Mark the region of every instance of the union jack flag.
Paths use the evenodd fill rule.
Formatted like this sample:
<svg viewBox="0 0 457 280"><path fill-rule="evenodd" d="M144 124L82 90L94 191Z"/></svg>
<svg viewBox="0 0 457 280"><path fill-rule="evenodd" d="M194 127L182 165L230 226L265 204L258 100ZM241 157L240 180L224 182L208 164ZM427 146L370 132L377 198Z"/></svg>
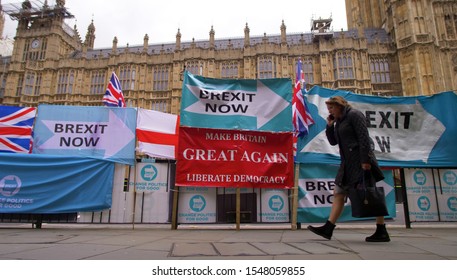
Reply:
<svg viewBox="0 0 457 280"><path fill-rule="evenodd" d="M36 113L36 108L28 107L0 106L0 152L13 153L31 153L32 128Z"/></svg>
<svg viewBox="0 0 457 280"><path fill-rule="evenodd" d="M120 82L118 78L114 72L113 71L106 91L103 98L103 102L105 106L114 107L126 107L126 106Z"/></svg>
<svg viewBox="0 0 457 280"><path fill-rule="evenodd" d="M308 129L309 125L314 124L314 121L305 103L302 89L301 88L303 82L304 84L304 74L302 70L302 62L300 58L297 64L296 83L295 81L294 92L292 102L293 121L294 135L296 137L300 137L304 136L308 134Z"/></svg>

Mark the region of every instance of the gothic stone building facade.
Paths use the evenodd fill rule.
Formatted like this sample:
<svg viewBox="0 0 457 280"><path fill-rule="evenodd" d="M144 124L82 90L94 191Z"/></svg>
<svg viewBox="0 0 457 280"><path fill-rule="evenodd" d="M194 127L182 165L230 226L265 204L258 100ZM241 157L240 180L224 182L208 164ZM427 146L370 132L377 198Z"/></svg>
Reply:
<svg viewBox="0 0 457 280"><path fill-rule="evenodd" d="M116 36L110 49L94 49L95 25L91 22L83 41L76 27L70 27L64 21L72 16L65 7L65 1L56 1L55 6L48 6L46 1L41 7L26 0L22 5L3 7L3 11L18 22L12 55L0 60L0 102L5 105L34 106L45 104L100 106L112 71L119 76L128 106L138 107L179 114L183 70L211 78L235 79L290 78L295 81L296 60L302 59L307 88L317 85L324 87L351 91L355 93L394 96L428 95L457 88L457 0L346 0L348 29L335 32L331 30L331 19L318 19L312 21L311 29L300 34L286 34L286 20L278 24L279 35L251 36L248 24L244 27L244 37L229 39L216 39L214 27L210 27L208 40L181 42L181 34L178 29L175 43L163 44L149 41L148 35L144 36L142 46L118 46Z"/></svg>

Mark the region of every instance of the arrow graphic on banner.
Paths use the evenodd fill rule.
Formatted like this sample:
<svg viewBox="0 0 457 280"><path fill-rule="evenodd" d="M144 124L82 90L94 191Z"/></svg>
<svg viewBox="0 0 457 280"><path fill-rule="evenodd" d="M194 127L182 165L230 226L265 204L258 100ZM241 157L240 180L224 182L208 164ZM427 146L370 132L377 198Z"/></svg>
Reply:
<svg viewBox="0 0 457 280"><path fill-rule="evenodd" d="M272 197L271 200L271 209L276 211L280 211L284 205L284 204L280 197L278 196L274 197Z"/></svg>
<svg viewBox="0 0 457 280"><path fill-rule="evenodd" d="M109 158L116 154L133 140L135 135L114 112L109 111L109 118L108 122L90 122L68 121L64 121L44 120L43 122L48 129L53 133L52 137L36 148L39 149L90 150L104 150L104 157Z"/></svg>
<svg viewBox="0 0 457 280"><path fill-rule="evenodd" d="M319 208L324 206L315 203L315 195L322 198L327 197L333 195L333 191L324 187L320 188L316 188L310 191L306 191L306 182L315 182L317 186L317 182L324 182L329 180L329 178L308 178L306 179L300 178L299 181L300 194L298 204L300 208ZM384 187L385 196L387 196L394 191L393 187L384 181L376 182L377 187ZM331 207L331 203L328 199L323 199L325 203L324 207ZM349 199L346 203L350 203Z"/></svg>
<svg viewBox="0 0 457 280"><path fill-rule="evenodd" d="M193 113L202 114L212 116L232 116L253 117L257 119L257 128L260 128L271 120L289 106L289 102L285 100L260 81L257 81L257 91L229 90L213 90L207 89L197 86L186 85L191 92L199 101L187 107L185 111Z"/></svg>
<svg viewBox="0 0 457 280"><path fill-rule="evenodd" d="M352 106L366 115L369 126L369 133L375 144L375 152L378 160L400 160L407 159L412 161L416 160L426 162L428 162L429 157L432 150L447 128L434 116L425 110L419 102L412 104L373 104L357 102L351 102ZM324 127L310 142L306 144L300 152L318 153L339 155L337 146L329 146ZM328 111L325 102L328 98L323 98L317 95L308 95L308 101L318 107L319 113L325 119L328 115Z"/></svg>

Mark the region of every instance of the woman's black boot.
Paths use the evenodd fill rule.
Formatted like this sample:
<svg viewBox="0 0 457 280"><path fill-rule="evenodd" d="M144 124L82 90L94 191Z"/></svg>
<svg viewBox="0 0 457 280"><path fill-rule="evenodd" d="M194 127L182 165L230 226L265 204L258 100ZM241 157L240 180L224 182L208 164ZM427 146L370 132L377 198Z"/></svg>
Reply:
<svg viewBox="0 0 457 280"><path fill-rule="evenodd" d="M368 237L366 237L365 241L368 242L389 242L390 240L390 238L388 232L387 232L385 224L379 224L375 225L377 226L376 230L374 234Z"/></svg>
<svg viewBox="0 0 457 280"><path fill-rule="evenodd" d="M335 224L333 224L329 221L327 219L327 222L322 226L318 227L308 226L308 229L314 233L323 237L329 240L331 239L333 233L334 227L335 229Z"/></svg>

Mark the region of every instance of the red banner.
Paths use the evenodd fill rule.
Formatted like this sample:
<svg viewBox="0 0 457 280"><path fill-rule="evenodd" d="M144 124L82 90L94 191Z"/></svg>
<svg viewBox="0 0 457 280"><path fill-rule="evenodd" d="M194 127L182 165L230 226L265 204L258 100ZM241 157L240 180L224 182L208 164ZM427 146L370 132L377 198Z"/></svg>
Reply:
<svg viewBox="0 0 457 280"><path fill-rule="evenodd" d="M275 188L293 188L293 138L291 132L279 133L269 132L246 131L182 127L180 127L177 167L176 185L183 186L228 187Z"/></svg>

